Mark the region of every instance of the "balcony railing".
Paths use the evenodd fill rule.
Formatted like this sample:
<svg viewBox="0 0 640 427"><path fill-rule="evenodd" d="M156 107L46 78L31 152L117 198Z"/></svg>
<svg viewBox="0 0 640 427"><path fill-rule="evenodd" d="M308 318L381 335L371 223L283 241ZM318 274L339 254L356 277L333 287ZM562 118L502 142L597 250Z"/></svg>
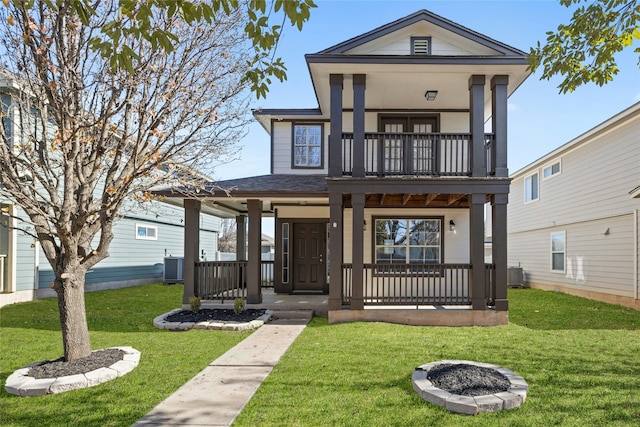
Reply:
<svg viewBox="0 0 640 427"><path fill-rule="evenodd" d="M399 305L404 306L439 305L471 305L471 295L470 278L471 264L404 264L386 265L364 264L363 281L364 285L363 294L365 306ZM352 264L343 264L343 305L349 305L351 301L353 284L353 273ZM495 285L494 276L495 267L491 264L485 264L487 305L492 305Z"/></svg>
<svg viewBox="0 0 640 427"><path fill-rule="evenodd" d="M246 276L247 268L247 261L212 261L210 262L197 262L195 265L195 294L204 300L233 300L236 298L247 298ZM261 261L261 288L269 288L273 287L273 273L274 261Z"/></svg>
<svg viewBox="0 0 640 427"><path fill-rule="evenodd" d="M365 133L364 148L364 161L365 175L381 177L386 176L470 176L472 164L471 157L471 134L461 133L377 133ZM353 151L354 146L353 133L342 133L342 175L351 176L354 164ZM485 134L485 146L488 161L494 157L491 153L493 134Z"/></svg>

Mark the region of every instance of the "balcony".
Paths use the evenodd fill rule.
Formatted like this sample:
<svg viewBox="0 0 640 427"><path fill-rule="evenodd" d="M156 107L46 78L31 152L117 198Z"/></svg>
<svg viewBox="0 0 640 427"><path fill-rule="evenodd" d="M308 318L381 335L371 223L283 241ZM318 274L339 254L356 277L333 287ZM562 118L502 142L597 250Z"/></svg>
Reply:
<svg viewBox="0 0 640 427"><path fill-rule="evenodd" d="M471 134L461 133L376 133L365 133L364 142L364 160L365 176L372 177L407 176L420 177L460 177L471 176L472 164L472 143ZM354 144L353 133L342 133L342 176L351 176L354 164L353 153ZM488 175L492 175L493 170L492 166L495 156L493 140L493 134L485 134L485 150L487 154L487 167Z"/></svg>

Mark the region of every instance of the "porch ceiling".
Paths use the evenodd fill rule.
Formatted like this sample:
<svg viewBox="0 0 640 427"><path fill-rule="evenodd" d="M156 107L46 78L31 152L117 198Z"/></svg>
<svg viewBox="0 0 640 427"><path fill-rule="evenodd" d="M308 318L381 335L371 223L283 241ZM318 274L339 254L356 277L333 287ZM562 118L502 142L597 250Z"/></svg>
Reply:
<svg viewBox="0 0 640 427"><path fill-rule="evenodd" d="M330 91L329 78L330 74L342 74L346 77L343 86L343 109L353 109L352 74L366 74L365 108L369 110L458 110L465 111L469 110L469 97L468 82L472 75L487 75L485 87L485 121L491 117L491 78L496 75L505 75L509 77L508 92L509 96L524 81L529 74L526 70L526 62L521 58L503 58L501 62L493 62L484 58L466 59L470 62L465 62L465 58L438 58L444 61L457 61L457 63L402 63L402 59L394 58L401 63L385 63L382 58L380 63L368 63L364 60L376 61L364 56L362 63L352 57L348 63L340 63L326 62L314 56L308 56L309 68L320 108L324 115L329 115ZM425 101L426 90L435 90L439 93L434 101Z"/></svg>
<svg viewBox="0 0 640 427"><path fill-rule="evenodd" d="M370 193L365 196L365 208L388 207L421 208L469 208L469 194L445 194L431 193L419 194L403 193L399 194L377 193ZM351 195L346 193L343 197L343 202L345 207L351 207Z"/></svg>

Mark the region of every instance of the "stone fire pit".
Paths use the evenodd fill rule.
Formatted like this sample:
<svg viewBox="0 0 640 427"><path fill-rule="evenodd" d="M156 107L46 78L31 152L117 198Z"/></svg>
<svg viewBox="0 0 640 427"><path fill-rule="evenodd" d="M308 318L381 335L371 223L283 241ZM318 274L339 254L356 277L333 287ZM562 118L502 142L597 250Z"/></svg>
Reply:
<svg viewBox="0 0 640 427"><path fill-rule="evenodd" d="M523 377L517 375L510 370L499 366L485 363L461 360L444 360L421 365L415 369L412 376L413 389L425 400L434 404L445 407L452 412L470 415L474 415L485 412L495 412L505 409L513 409L524 403L529 388Z"/></svg>

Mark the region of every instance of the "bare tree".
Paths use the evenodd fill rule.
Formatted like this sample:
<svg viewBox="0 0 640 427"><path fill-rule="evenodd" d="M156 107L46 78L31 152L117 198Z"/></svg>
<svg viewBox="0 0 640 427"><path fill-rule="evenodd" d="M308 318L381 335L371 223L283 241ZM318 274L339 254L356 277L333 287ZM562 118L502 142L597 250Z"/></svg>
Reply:
<svg viewBox="0 0 640 427"><path fill-rule="evenodd" d="M223 219L221 222L221 226L218 239L218 250L222 252L228 252L235 253L237 244L236 239L236 223L235 219Z"/></svg>
<svg viewBox="0 0 640 427"><path fill-rule="evenodd" d="M116 67L101 51L92 49L89 42L118 19L118 6L113 2L95 2L90 16L79 16L71 1L39 1L6 3L0 12L3 66L2 77L8 89L3 99L0 137L0 196L11 200L21 208L24 231L31 233L40 243L55 276L51 286L57 293L65 357L67 361L88 356L91 350L85 311L84 286L86 271L107 257L113 235L113 226L127 200L149 200L148 190L159 183L189 187L197 191L197 170L206 170L212 161L234 153L236 143L244 134L248 119L249 81L244 77L251 66L245 28L248 21L246 10L238 8L216 13L213 20L189 24L159 8L147 20L146 32L167 32L177 38L170 49L158 49L151 38L122 35L130 52L130 64L124 68Z"/></svg>

